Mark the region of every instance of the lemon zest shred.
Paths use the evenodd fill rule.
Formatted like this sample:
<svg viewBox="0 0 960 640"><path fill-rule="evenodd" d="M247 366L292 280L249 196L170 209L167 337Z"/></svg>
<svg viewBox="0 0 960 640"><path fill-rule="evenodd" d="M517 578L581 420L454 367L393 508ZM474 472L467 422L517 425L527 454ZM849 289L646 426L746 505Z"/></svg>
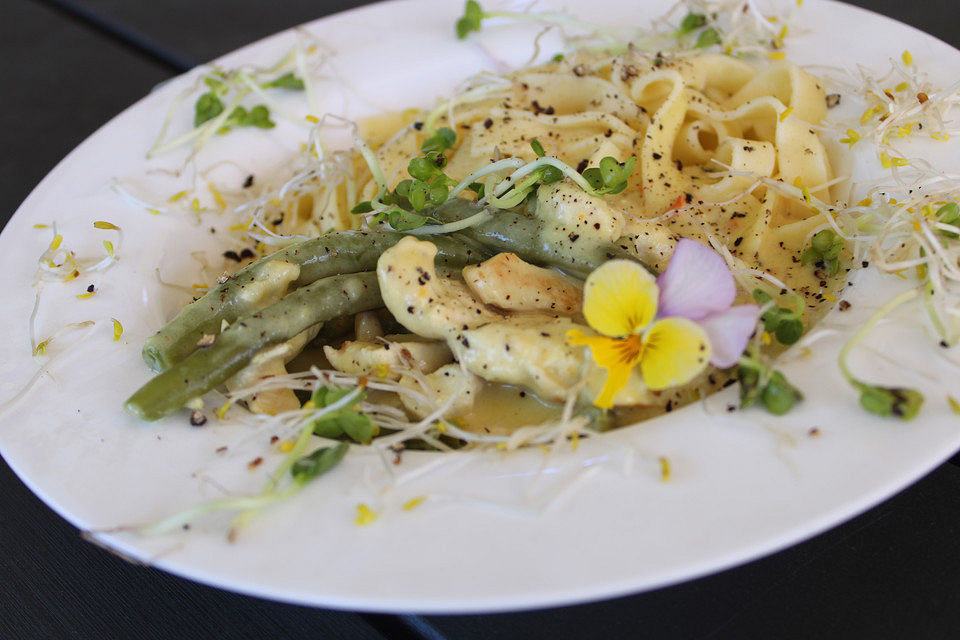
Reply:
<svg viewBox="0 0 960 640"><path fill-rule="evenodd" d="M219 191L213 184L208 182L207 187L210 192L213 196L216 203L219 209L223 210L227 208L226 202Z"/></svg>
<svg viewBox="0 0 960 640"><path fill-rule="evenodd" d="M218 419L223 419L225 415L231 406L231 400L226 401L221 407L217 409L216 414Z"/></svg>
<svg viewBox="0 0 960 640"><path fill-rule="evenodd" d="M87 299L91 297L95 294L95 289L94 291L90 291L80 294L76 295L76 298L81 299Z"/></svg>
<svg viewBox="0 0 960 640"><path fill-rule="evenodd" d="M789 107L783 111L779 116L779 120L780 122L784 122L789 115L794 111L794 107Z"/></svg>
<svg viewBox="0 0 960 640"><path fill-rule="evenodd" d="M282 441L279 446L279 450L284 453L289 453L294 447L294 442L288 441Z"/></svg>
<svg viewBox="0 0 960 640"><path fill-rule="evenodd" d="M172 203L177 201L181 199L186 196L189 192L187 190L183 190L172 195L168 200L168 202Z"/></svg>
<svg viewBox="0 0 960 640"><path fill-rule="evenodd" d="M378 514L370 509L366 504L361 503L356 507L357 514L354 520L355 524L359 526L366 526L373 523L378 518Z"/></svg>
<svg viewBox="0 0 960 640"><path fill-rule="evenodd" d="M33 352L33 356L44 356L46 353L46 347L50 342L50 338L44 340L37 344Z"/></svg>
<svg viewBox="0 0 960 640"><path fill-rule="evenodd" d="M113 325L113 341L119 341L119 340L123 333L123 327L119 320L111 318Z"/></svg>
<svg viewBox="0 0 960 640"><path fill-rule="evenodd" d="M952 396L948 394L947 399L948 403L952 411L956 414L960 415L960 402Z"/></svg>
<svg viewBox="0 0 960 640"><path fill-rule="evenodd" d="M837 301L836 297L830 294L822 294L822 298L831 302L837 302Z"/></svg>
<svg viewBox="0 0 960 640"><path fill-rule="evenodd" d="M903 60L904 64L909 65L907 66L913 65L914 61L911 52L908 50L904 50L901 56L902 60Z"/></svg>
<svg viewBox="0 0 960 640"><path fill-rule="evenodd" d="M107 230L113 230L118 231L121 229L116 225L106 221L96 221L92 224L96 229Z"/></svg>
<svg viewBox="0 0 960 640"><path fill-rule="evenodd" d="M425 496L418 496L409 500L403 504L402 509L405 511L410 511L412 510L424 502L428 498Z"/></svg>
<svg viewBox="0 0 960 640"><path fill-rule="evenodd" d="M662 482L666 482L670 479L672 470L671 469L671 465L669 459L665 456L660 456L658 459L660 467L660 478Z"/></svg>
<svg viewBox="0 0 960 640"><path fill-rule="evenodd" d="M774 51L767 53L769 57L774 60L784 60L786 56L785 52L781 51Z"/></svg>

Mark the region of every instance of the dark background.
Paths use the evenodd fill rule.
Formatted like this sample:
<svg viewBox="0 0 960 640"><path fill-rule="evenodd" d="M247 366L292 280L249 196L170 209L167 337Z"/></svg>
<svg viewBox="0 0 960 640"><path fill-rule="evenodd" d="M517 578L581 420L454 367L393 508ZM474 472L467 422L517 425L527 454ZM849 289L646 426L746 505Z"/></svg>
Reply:
<svg viewBox="0 0 960 640"><path fill-rule="evenodd" d="M221 591L125 562L81 540L75 529L44 506L0 460L0 638L372 638L419 639L635 637L704 638L955 638L960 628L960 462L956 457L892 500L840 527L779 554L706 578L653 592L600 603L535 612L479 616L426 617L355 614L279 604ZM0 210L4 223L32 188L63 156L105 122L167 78L266 35L364 2L337 1L169 0L4 0L0 21ZM920 28L954 45L960 42L960 18L952 1L860 0L856 3Z"/></svg>

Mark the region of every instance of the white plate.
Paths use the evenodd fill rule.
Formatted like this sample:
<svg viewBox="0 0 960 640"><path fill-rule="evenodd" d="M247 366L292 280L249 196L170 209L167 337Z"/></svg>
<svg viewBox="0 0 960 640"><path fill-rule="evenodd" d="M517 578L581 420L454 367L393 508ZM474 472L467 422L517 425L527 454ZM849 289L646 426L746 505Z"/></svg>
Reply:
<svg viewBox="0 0 960 640"><path fill-rule="evenodd" d="M960 446L960 430L944 399L950 390L938 380L955 379L957 353L943 350L915 310L885 324L867 342L877 350L861 349L852 364L877 382L923 384L928 399L919 418L910 423L875 418L862 411L834 364L845 331L903 286L900 280L864 274L846 296L854 308L829 317L825 326L841 327L818 340L810 357L790 359L782 368L809 399L784 418L755 411L726 413L733 391L648 423L583 442L577 450L549 459L540 450L504 455L406 455L391 490L381 493L383 468L367 454L354 455L295 499L264 512L232 545L224 539L224 519L204 520L187 532L147 539L128 534L99 535L102 542L168 571L216 586L284 601L363 610L441 612L507 610L585 601L658 587L741 563L807 538L882 501L936 466ZM51 236L33 225L57 221L67 244L82 254L96 254L108 233L91 229L91 221L106 219L125 228L120 265L94 280L100 292L88 301L75 298L91 281L46 286L37 324L44 338L68 322L96 320L95 327L64 336L50 347L49 371L24 400L2 416L0 447L7 462L42 499L83 530L149 522L223 493L255 493L278 458L263 433L213 420L205 429L191 428L183 415L157 424L140 423L124 414L120 403L150 375L139 356L140 344L181 304L183 296L158 284L153 269L162 264L165 279L191 283L197 265L185 255L196 248L222 252L217 236L190 226L188 214L152 215L124 204L109 187L114 178L139 195L169 196L182 183L155 169L177 167L180 155L144 160L170 100L193 79L188 73L127 110L72 152L34 191L0 236L0 262L8 287L0 334L9 336L0 346L0 398L10 397L38 370L27 337L35 260ZM320 84L325 107L353 115L372 112L373 104L396 108L427 103L491 61L476 44L457 42L450 34L461 3L427 0L381 4L321 20L305 27L336 51L333 62L354 89L333 81ZM807 2L799 21L810 29L788 44L792 60L804 64L863 64L881 70L905 48L945 86L960 73L960 53L930 36L880 16L838 3ZM200 158L200 167L226 156L260 176L299 144L303 132L289 124L270 132L240 132L216 141ZM508 25L480 36L490 51L518 64L530 54L532 26ZM224 65L273 62L293 41L286 32L226 56ZM610 1L601 19L647 21L667 4L639 16L635 1ZM357 527L352 518L361 501L382 512L373 526ZM121 319L126 331L119 343L113 341L110 317ZM661 483L658 458L670 459L674 476ZM400 505L421 494L431 498L410 512ZM259 454L267 461L252 473L246 463Z"/></svg>

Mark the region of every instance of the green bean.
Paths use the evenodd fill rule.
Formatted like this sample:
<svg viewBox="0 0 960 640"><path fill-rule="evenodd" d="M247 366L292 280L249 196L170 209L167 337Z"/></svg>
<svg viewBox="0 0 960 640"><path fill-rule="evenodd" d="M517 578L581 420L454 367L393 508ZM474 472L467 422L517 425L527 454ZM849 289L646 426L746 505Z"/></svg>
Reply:
<svg viewBox="0 0 960 640"><path fill-rule="evenodd" d="M590 272L608 260L621 258L641 262L643 266L656 275L654 270L625 249L612 243L599 242L590 238L582 237L572 240L569 245L550 241L545 232L543 222L534 217L507 210L494 209L490 218L473 226L463 229L459 233L495 251L502 252L512 252L524 260L535 264L555 267L583 280ZM435 210L435 215L444 223L461 219L479 212L483 207L462 198L452 198Z"/></svg>
<svg viewBox="0 0 960 640"><path fill-rule="evenodd" d="M142 352L145 361L153 371L164 371L196 350L198 341L206 334L217 335L224 320L230 323L269 304L279 297L243 295L246 288L263 279L273 262L284 261L300 267L299 275L289 287L295 289L328 276L373 270L383 251L399 242L403 234L391 231L372 230L333 232L283 249L258 260L239 271L232 277L180 311L178 315L145 342ZM458 268L487 256L468 239L456 236L437 238L437 264Z"/></svg>
<svg viewBox="0 0 960 640"><path fill-rule="evenodd" d="M284 342L317 323L383 306L375 271L324 278L300 288L261 310L238 319L218 336L212 345L198 350L149 381L128 399L124 406L130 413L144 420L157 420L181 408L193 398L200 396L224 382L247 365L256 353L267 347Z"/></svg>

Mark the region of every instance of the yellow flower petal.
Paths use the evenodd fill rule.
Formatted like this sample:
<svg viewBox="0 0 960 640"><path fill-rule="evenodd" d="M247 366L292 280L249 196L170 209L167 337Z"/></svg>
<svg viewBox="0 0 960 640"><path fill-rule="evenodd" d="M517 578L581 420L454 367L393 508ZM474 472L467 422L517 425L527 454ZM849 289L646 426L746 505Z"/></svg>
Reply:
<svg viewBox="0 0 960 640"><path fill-rule="evenodd" d="M623 337L638 333L654 319L657 309L659 291L654 277L637 263L626 260L613 260L605 263L591 273L585 282L583 311L588 324L599 333L612 337Z"/></svg>
<svg viewBox="0 0 960 640"><path fill-rule="evenodd" d="M711 352L709 340L701 327L692 321L677 317L670 317L657 322L644 334L641 365L641 370L645 383L650 389L655 390L686 384L702 371L707 365Z"/></svg>
<svg viewBox="0 0 960 640"><path fill-rule="evenodd" d="M601 391L594 403L598 408L611 408L615 396L626 384L632 370L641 360L643 353L643 338L633 335L621 339L602 336L588 336L577 330L570 330L567 334L568 343L575 346L589 346L594 363L607 370L607 376Z"/></svg>

